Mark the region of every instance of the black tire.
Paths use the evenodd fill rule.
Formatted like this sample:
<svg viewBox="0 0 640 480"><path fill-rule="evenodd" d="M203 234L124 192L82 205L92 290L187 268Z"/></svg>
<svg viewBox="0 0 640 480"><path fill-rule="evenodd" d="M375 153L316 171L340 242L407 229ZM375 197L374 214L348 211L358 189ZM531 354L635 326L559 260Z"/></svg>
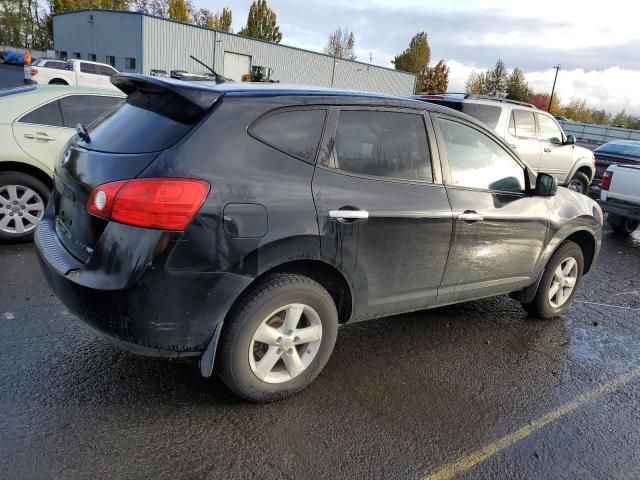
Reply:
<svg viewBox="0 0 640 480"><path fill-rule="evenodd" d="M295 394L312 382L326 364L333 350L338 330L338 317L335 303L329 293L318 283L304 276L284 273L269 276L245 293L233 308L225 322L221 335L216 362L216 370L219 376L228 387L241 398L255 402L279 400ZM306 304L317 312L322 326L322 335L318 349L310 364L298 375L282 383L269 383L259 378L252 370L249 359L249 349L256 330L271 313L284 306L293 303Z"/></svg>
<svg viewBox="0 0 640 480"><path fill-rule="evenodd" d="M631 235L638 227L640 224L640 222L635 220L629 219L628 217L624 217L617 215L612 214L608 214L607 221L614 231L618 235L626 237Z"/></svg>
<svg viewBox="0 0 640 480"><path fill-rule="evenodd" d="M534 298L532 302L522 304L525 310L533 316L543 319L549 319L558 317L564 313L570 304L575 294L580 287L584 266L584 260L583 253L579 245L571 241L566 241L557 249L548 262L537 290ZM549 292L557 267L570 257L575 259L577 263L577 275L575 285L568 298L560 307L554 307L551 303L549 296Z"/></svg>
<svg viewBox="0 0 640 480"><path fill-rule="evenodd" d="M53 79L48 83L51 85L70 85L65 80L59 79Z"/></svg>
<svg viewBox="0 0 640 480"><path fill-rule="evenodd" d="M30 175L18 172L2 172L0 175L0 191L5 187L9 185L15 185L28 188L36 192L41 198L45 206L50 195L50 190L42 181ZM25 242L32 241L35 230L33 229L25 233L15 233L3 231L4 227L0 229L0 243L4 243ZM0 214L0 224L7 214L4 210ZM0 205L0 209L4 209L6 205ZM6 229L12 229L8 225Z"/></svg>
<svg viewBox="0 0 640 480"><path fill-rule="evenodd" d="M576 172L571 180L567 184L567 188L568 188L582 194L586 195L589 190L589 179L587 175L582 172Z"/></svg>

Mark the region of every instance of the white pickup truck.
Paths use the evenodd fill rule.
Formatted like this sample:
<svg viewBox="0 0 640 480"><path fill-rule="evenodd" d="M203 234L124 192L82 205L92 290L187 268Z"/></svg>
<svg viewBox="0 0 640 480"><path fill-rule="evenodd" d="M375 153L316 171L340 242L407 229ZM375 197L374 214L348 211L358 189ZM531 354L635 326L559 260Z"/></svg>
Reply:
<svg viewBox="0 0 640 480"><path fill-rule="evenodd" d="M607 221L618 234L629 235L635 231L640 224L640 166L624 166L615 164L609 166L603 175L600 184L600 198L599 203L607 213Z"/></svg>
<svg viewBox="0 0 640 480"><path fill-rule="evenodd" d="M119 72L109 65L95 62L74 59L66 61L66 68L62 69L36 65L29 67L25 65L25 83L31 84L36 83L41 85L46 84L84 86L102 88L117 89L110 83L110 77Z"/></svg>

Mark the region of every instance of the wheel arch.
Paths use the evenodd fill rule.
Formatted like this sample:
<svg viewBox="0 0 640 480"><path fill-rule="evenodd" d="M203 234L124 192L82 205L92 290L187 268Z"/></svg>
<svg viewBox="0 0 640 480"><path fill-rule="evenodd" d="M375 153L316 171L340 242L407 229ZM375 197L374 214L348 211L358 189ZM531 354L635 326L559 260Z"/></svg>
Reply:
<svg viewBox="0 0 640 480"><path fill-rule="evenodd" d="M566 241L571 241L577 244L582 249L584 260L584 269L583 273L588 273L593 263L596 250L596 239L588 230L579 230L574 232L558 243L552 254Z"/></svg>
<svg viewBox="0 0 640 480"><path fill-rule="evenodd" d="M44 183L51 191L53 188L53 181L51 176L43 170L30 164L19 162L8 161L6 162L0 162L0 173L5 173L14 172L29 175Z"/></svg>
<svg viewBox="0 0 640 480"><path fill-rule="evenodd" d="M242 292L236 299L229 311L231 311L237 302L248 292L265 278L276 273L290 273L305 276L317 282L327 290L335 302L338 313L338 319L340 324L345 323L351 318L353 311L353 303L352 288L349 282L339 269L332 265L321 260L313 259L298 259L287 261L271 267L258 275Z"/></svg>
<svg viewBox="0 0 640 480"><path fill-rule="evenodd" d="M57 77L56 78L52 78L48 83L49 85L54 84L69 85L69 83L66 79Z"/></svg>

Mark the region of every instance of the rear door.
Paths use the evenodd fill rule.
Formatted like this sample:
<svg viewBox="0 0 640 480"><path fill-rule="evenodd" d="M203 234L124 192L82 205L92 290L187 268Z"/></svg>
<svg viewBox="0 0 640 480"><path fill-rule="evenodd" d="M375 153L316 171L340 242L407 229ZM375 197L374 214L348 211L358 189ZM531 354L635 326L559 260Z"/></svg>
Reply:
<svg viewBox="0 0 640 480"><path fill-rule="evenodd" d="M75 134L75 127L79 122L87 126L113 106L123 101L121 97L98 95L69 95L48 102L21 116L13 125L13 131L14 137L22 149L29 155L44 164L52 171L54 159L59 155L67 141Z"/></svg>
<svg viewBox="0 0 640 480"><path fill-rule="evenodd" d="M517 152L518 156L527 162L531 168L538 172L540 166L542 149L541 144L538 138L535 118L533 112L528 110L515 108L510 112L509 122L505 138L512 148Z"/></svg>
<svg viewBox="0 0 640 480"><path fill-rule="evenodd" d="M549 115L540 113L536 113L539 130L539 136L542 146L542 157L539 170L552 175L557 178L558 182L561 184L565 183L568 175L573 165L573 154L574 146L563 144L566 138L562 130L555 120Z"/></svg>
<svg viewBox="0 0 640 480"><path fill-rule="evenodd" d="M531 195L524 166L500 143L481 128L456 118L439 115L435 119L440 154L443 159L443 174L455 221L453 243L441 289L441 293L453 292L452 301L461 301L509 292L527 286L533 282L536 265L547 242L548 218L546 198Z"/></svg>
<svg viewBox="0 0 640 480"><path fill-rule="evenodd" d="M332 109L323 146L313 182L313 194L318 216L323 257L347 270L354 280L360 303L356 307L356 317L376 316L426 307L435 303L450 246L452 224L451 211L444 187L440 182L440 170L431 166L438 165L437 153L430 147L427 131L432 129L429 119L419 111L352 107Z"/></svg>

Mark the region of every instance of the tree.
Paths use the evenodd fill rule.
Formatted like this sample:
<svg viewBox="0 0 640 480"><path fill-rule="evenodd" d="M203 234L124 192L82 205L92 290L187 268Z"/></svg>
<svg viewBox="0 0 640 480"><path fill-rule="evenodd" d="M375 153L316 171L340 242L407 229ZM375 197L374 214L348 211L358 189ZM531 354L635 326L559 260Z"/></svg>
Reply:
<svg viewBox="0 0 640 480"><path fill-rule="evenodd" d="M612 125L616 127L628 128L629 119L629 116L627 115L625 110L623 109L622 111L617 114L616 115L612 120Z"/></svg>
<svg viewBox="0 0 640 480"><path fill-rule="evenodd" d="M189 22L190 20L188 9L185 0L169 0L168 14L170 19L182 22Z"/></svg>
<svg viewBox="0 0 640 480"><path fill-rule="evenodd" d="M277 24L277 20L276 13L268 7L266 0L254 0L249 10L247 24L239 33L240 35L279 43L282 39L282 35Z"/></svg>
<svg viewBox="0 0 640 480"><path fill-rule="evenodd" d="M466 89L466 93L470 94L479 95L483 95L486 88L486 76L484 72L477 72L473 71L469 76L467 80L465 85Z"/></svg>
<svg viewBox="0 0 640 480"><path fill-rule="evenodd" d="M513 100L525 102L529 102L532 94L532 92L527 83L524 76L524 72L520 68L515 68L508 77L506 90L507 98Z"/></svg>
<svg viewBox="0 0 640 480"><path fill-rule="evenodd" d="M591 110L587 106L585 99L581 99L573 98L567 106L563 110L563 116L578 122L588 122L591 120L592 114Z"/></svg>
<svg viewBox="0 0 640 480"><path fill-rule="evenodd" d="M549 104L550 94L546 93L534 93L531 97L531 103L538 108L542 110L547 111ZM554 94L553 101L551 106L550 113L554 115L561 115L562 113L561 101L557 94Z"/></svg>
<svg viewBox="0 0 640 480"><path fill-rule="evenodd" d="M419 87L419 91L431 93L444 93L447 91L449 78L449 67L445 64L444 60L440 60L434 67L426 67L424 75L419 78L420 83Z"/></svg>
<svg viewBox="0 0 640 480"><path fill-rule="evenodd" d="M498 60L493 69L487 71L485 75L486 81L486 91L482 93L484 94L501 97L506 97L509 74L507 68L502 60Z"/></svg>
<svg viewBox="0 0 640 480"><path fill-rule="evenodd" d="M232 11L228 8L224 7L221 12L219 11L208 19L206 26L218 30L226 32L231 32L232 22Z"/></svg>
<svg viewBox="0 0 640 480"><path fill-rule="evenodd" d="M590 122L601 125L607 125L611 123L611 115L603 109L601 110L592 110L591 115Z"/></svg>
<svg viewBox="0 0 640 480"><path fill-rule="evenodd" d="M403 53L396 55L392 62L397 70L413 73L418 75L423 73L424 69L429 65L431 52L427 37L427 33L423 31L416 34L411 40L408 48Z"/></svg>
<svg viewBox="0 0 640 480"><path fill-rule="evenodd" d="M354 33L346 29L344 31L340 27L329 35L328 43L324 50L324 53L337 57L355 60L356 58L354 50L355 48L355 38Z"/></svg>

